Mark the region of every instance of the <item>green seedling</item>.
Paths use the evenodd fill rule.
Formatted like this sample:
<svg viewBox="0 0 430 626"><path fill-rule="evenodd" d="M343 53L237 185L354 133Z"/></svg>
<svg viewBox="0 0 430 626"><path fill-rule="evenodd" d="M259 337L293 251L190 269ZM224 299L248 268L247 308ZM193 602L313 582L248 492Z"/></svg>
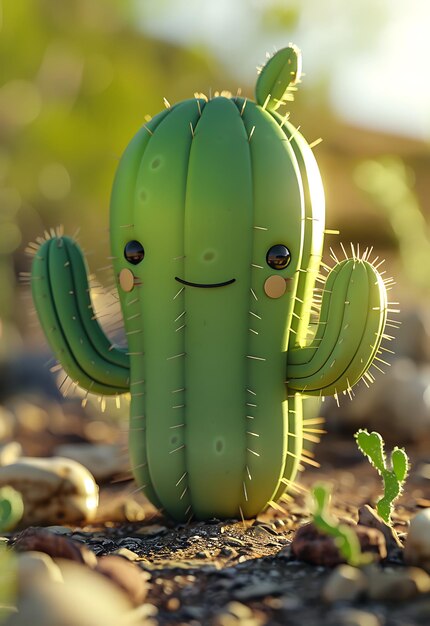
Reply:
<svg viewBox="0 0 430 626"><path fill-rule="evenodd" d="M317 483L313 488L311 493L314 500L314 504L313 521L316 527L324 533L334 538L336 544L340 552L345 559L347 563L353 566L361 566L370 563L372 559L371 555L366 553L362 553L360 544L357 535L352 528L344 524L339 523L337 519L332 516L329 511L331 496L330 487L324 483Z"/></svg>
<svg viewBox="0 0 430 626"><path fill-rule="evenodd" d="M316 434L313 421L303 422L302 395L323 396L341 394L365 376L379 350L388 310L384 282L366 253L339 261L332 269L321 262L325 225L324 193L319 170L310 145L288 119L277 112L300 78L300 53L293 45L274 54L260 73L256 87L256 102L224 93L209 99L200 95L167 108L142 127L122 156L113 187L110 216L111 255L129 348L121 350L106 337L92 309L84 259L75 241L56 233L36 247L31 280L36 309L53 351L71 378L88 392L111 396L131 393L130 444L131 469L139 486L153 504L178 520L240 517L251 518L270 505L275 506L293 483L302 461L303 440Z"/></svg>
<svg viewBox="0 0 430 626"><path fill-rule="evenodd" d="M21 494L10 486L5 486L0 489L0 531L5 532L13 530L18 524L22 518L24 510L23 500Z"/></svg>
<svg viewBox="0 0 430 626"><path fill-rule="evenodd" d="M376 507L377 511L380 516L387 524L391 525L391 515L394 500L401 494L408 472L409 464L409 459L404 449L396 447L392 451L387 467L387 461L384 449L384 442L382 437L379 433L374 431L370 433L366 430L360 429L355 435L357 444L362 453L366 456L371 464L378 472L383 479L384 489L384 496L377 502Z"/></svg>

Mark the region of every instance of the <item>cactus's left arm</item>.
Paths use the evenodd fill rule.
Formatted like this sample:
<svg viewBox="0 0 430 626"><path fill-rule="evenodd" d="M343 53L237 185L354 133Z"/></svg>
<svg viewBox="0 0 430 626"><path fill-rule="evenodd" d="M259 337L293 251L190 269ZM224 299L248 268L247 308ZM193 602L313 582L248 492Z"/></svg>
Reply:
<svg viewBox="0 0 430 626"><path fill-rule="evenodd" d="M38 250L33 263L31 276L33 297L41 325L55 355L61 362L66 372L78 385L91 392L106 395L114 395L129 392L129 358L126 352L115 348L105 335L97 320L91 303L86 270L82 253L74 241L67 237L55 237L44 242Z"/></svg>
<svg viewBox="0 0 430 626"><path fill-rule="evenodd" d="M315 338L309 346L290 350L287 355L287 383L290 391L311 395L331 395L348 390L366 373L379 349L384 330L387 309L386 292L382 279L379 274L371 264L360 259L347 259L336 265L329 274L325 285L320 317Z"/></svg>

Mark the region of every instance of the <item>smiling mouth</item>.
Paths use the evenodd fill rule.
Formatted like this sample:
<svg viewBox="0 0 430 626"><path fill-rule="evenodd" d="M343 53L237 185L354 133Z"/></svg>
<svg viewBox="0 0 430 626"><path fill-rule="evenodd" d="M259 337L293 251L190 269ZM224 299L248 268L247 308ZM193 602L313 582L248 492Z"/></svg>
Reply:
<svg viewBox="0 0 430 626"><path fill-rule="evenodd" d="M235 282L236 279L234 278L224 282L218 283L205 284L190 282L182 279L178 277L175 277L175 280L187 286L197 287L202 288L213 288L225 286L229 285Z"/></svg>

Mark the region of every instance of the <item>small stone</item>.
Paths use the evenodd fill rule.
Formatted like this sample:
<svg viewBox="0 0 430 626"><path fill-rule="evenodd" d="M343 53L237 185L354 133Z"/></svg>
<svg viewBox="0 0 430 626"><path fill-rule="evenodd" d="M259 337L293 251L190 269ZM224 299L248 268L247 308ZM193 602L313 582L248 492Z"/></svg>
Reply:
<svg viewBox="0 0 430 626"><path fill-rule="evenodd" d="M351 602L356 600L365 592L367 585L367 578L360 569L344 564L339 566L333 571L323 587L322 594L322 598L327 602L332 603L340 601L347 601Z"/></svg>
<svg viewBox="0 0 430 626"><path fill-rule="evenodd" d="M180 607L180 600L176 597L171 597L167 600L166 605L166 607L168 611L173 612L177 611Z"/></svg>
<svg viewBox="0 0 430 626"><path fill-rule="evenodd" d="M231 557L229 558L234 558L238 556L238 552L233 548L229 546L223 546L221 549L219 554L222 556Z"/></svg>
<svg viewBox="0 0 430 626"><path fill-rule="evenodd" d="M136 534L146 536L155 536L157 535L166 533L168 531L167 527L161 525L155 524L149 526L145 526L136 531Z"/></svg>
<svg viewBox="0 0 430 626"><path fill-rule="evenodd" d="M42 578L35 578L31 587L18 597L17 612L12 614L4 624L9 626L70 626L78 624L82 626L122 626L126 623L130 626L137 626L139 622L128 620L133 608L126 595L121 592L115 585L99 574L82 565L68 561L60 561L59 564L65 584L53 584Z"/></svg>
<svg viewBox="0 0 430 626"><path fill-rule="evenodd" d="M389 551L403 547L401 542L394 528L386 523L373 508L366 504L359 509L358 514L358 524L365 527L374 528L382 532L385 538L387 549Z"/></svg>
<svg viewBox="0 0 430 626"><path fill-rule="evenodd" d="M14 549L19 552L31 552L35 551L44 553L55 559L64 559L74 561L87 565L91 568L95 567L97 563L97 559L94 553L84 545L64 536L52 533L45 529L39 528L28 528L20 533L15 539L13 545Z"/></svg>
<svg viewBox="0 0 430 626"><path fill-rule="evenodd" d="M430 592L430 577L425 571L415 567L396 569L398 570L382 570L376 567L372 567L367 570L368 584L368 595L370 599L381 601L406 601L420 594Z"/></svg>
<svg viewBox="0 0 430 626"><path fill-rule="evenodd" d="M285 584L273 581L267 581L263 580L257 584L250 584L245 587L234 590L233 593L234 598L241 601L244 601L261 598L268 595L280 595L285 589Z"/></svg>
<svg viewBox="0 0 430 626"><path fill-rule="evenodd" d="M9 439L15 435L16 418L13 412L7 408L0 405L0 440L3 441ZM4 444L7 446L8 444Z"/></svg>
<svg viewBox="0 0 430 626"><path fill-rule="evenodd" d="M108 502L104 501L102 510L98 514L98 521L117 522L134 522L143 521L146 516L144 507L129 496L121 496L123 497L113 499Z"/></svg>
<svg viewBox="0 0 430 626"><path fill-rule="evenodd" d="M404 557L405 562L410 565L415 565L423 568L430 573L430 507L419 512L411 521L408 534L405 542Z"/></svg>
<svg viewBox="0 0 430 626"><path fill-rule="evenodd" d="M184 617L189 618L193 620L201 620L204 616L205 612L205 608L202 606L183 606L182 609L182 613L186 616Z"/></svg>
<svg viewBox="0 0 430 626"><path fill-rule="evenodd" d="M24 592L25 589L31 589L34 584L35 579L43 579L47 581L58 583L63 583L63 578L60 569L50 556L45 553L34 551L29 551L19 555L17 563L18 577L18 585L21 592Z"/></svg>
<svg viewBox="0 0 430 626"><path fill-rule="evenodd" d="M210 553L206 550L202 551L200 551L195 555L197 559L206 559L210 558Z"/></svg>
<svg viewBox="0 0 430 626"><path fill-rule="evenodd" d="M250 528L246 533L265 542L273 540L273 535L277 535L278 533L272 529L270 529L264 525L258 525Z"/></svg>
<svg viewBox="0 0 430 626"><path fill-rule="evenodd" d="M99 557L95 571L104 575L113 582L126 593L134 605L142 604L148 592L148 587L146 577L137 565L118 556L112 555Z"/></svg>
<svg viewBox="0 0 430 626"><path fill-rule="evenodd" d="M37 433L47 428L49 424L49 415L48 411L29 400L17 396L9 402L8 407L14 415L19 426L29 432Z"/></svg>
<svg viewBox="0 0 430 626"><path fill-rule="evenodd" d="M12 441L7 443L0 446L0 466L4 466L13 463L22 456L22 447L20 443L15 441ZM0 417L1 420L1 414Z"/></svg>
<svg viewBox="0 0 430 626"><path fill-rule="evenodd" d="M139 555L127 548L123 547L121 547L113 552L112 554L120 556L130 561L136 561L140 559Z"/></svg>
<svg viewBox="0 0 430 626"><path fill-rule="evenodd" d="M327 626L381 626L381 623L378 617L369 612L356 609L345 608L337 610L328 616L327 621Z"/></svg>
<svg viewBox="0 0 430 626"><path fill-rule="evenodd" d="M60 535L68 535L73 533L73 531L71 527L54 525L55 526L48 526L44 529L52 533Z"/></svg>
<svg viewBox="0 0 430 626"><path fill-rule="evenodd" d="M98 483L104 482L118 474L126 474L129 470L129 464L121 446L113 444L97 444L80 443L78 444L65 444L56 448L55 453L58 456L75 460L88 469Z"/></svg>
<svg viewBox="0 0 430 626"><path fill-rule="evenodd" d="M246 545L245 542L235 537L229 536L225 536L225 542L229 545L238 546L242 546Z"/></svg>
<svg viewBox="0 0 430 626"><path fill-rule="evenodd" d="M48 525L66 523L76 523L84 521L92 521L95 517L98 504L98 488L92 476L85 467L74 461L58 457L42 458L22 457L16 462L0 468L0 486L9 485L21 493L24 503L24 513L21 525L27 526Z"/></svg>
<svg viewBox="0 0 430 626"><path fill-rule="evenodd" d="M251 609L245 605L241 603L236 601L232 601L227 604L225 608L227 612L233 615L239 620L245 619L252 618L253 614Z"/></svg>

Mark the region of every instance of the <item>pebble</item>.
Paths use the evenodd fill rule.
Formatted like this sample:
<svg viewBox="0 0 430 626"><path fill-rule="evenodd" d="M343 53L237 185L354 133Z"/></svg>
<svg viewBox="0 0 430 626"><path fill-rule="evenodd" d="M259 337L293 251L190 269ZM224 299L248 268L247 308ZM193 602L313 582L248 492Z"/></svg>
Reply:
<svg viewBox="0 0 430 626"><path fill-rule="evenodd" d="M328 616L327 621L327 626L382 626L379 618L375 615L366 611L356 609L344 608L335 611Z"/></svg>
<svg viewBox="0 0 430 626"><path fill-rule="evenodd" d="M0 405L0 440L4 441L14 436L15 426L16 419L13 412L7 408Z"/></svg>
<svg viewBox="0 0 430 626"><path fill-rule="evenodd" d="M420 594L427 593L430 591L430 576L423 570L415 567L401 568L394 570L382 570L374 566L367 569L367 575L369 584L368 589L368 597L373 600L382 601L392 601L399 602L409 600Z"/></svg>
<svg viewBox="0 0 430 626"><path fill-rule="evenodd" d="M86 565L93 569L97 563L96 555L85 545L82 545L76 541L65 536L56 534L42 528L28 528L21 532L15 539L13 548L18 552L30 552L35 551L44 553L55 559L65 559Z"/></svg>
<svg viewBox="0 0 430 626"><path fill-rule="evenodd" d="M95 571L105 576L113 582L123 591L127 594L132 603L136 606L142 604L148 593L147 575L134 563L118 556L114 555L99 557Z"/></svg>
<svg viewBox="0 0 430 626"><path fill-rule="evenodd" d="M68 535L73 533L72 527L53 525L55 526L47 526L45 529L50 532L55 534L62 535Z"/></svg>
<svg viewBox="0 0 430 626"><path fill-rule="evenodd" d="M16 441L11 441L0 446L0 466L4 466L13 463L22 456L22 447L20 443ZM0 420L1 418L1 412L0 414Z"/></svg>
<svg viewBox="0 0 430 626"><path fill-rule="evenodd" d="M42 458L22 457L16 462L0 468L0 487L8 484L21 493L24 503L24 513L21 525L27 526L48 525L66 523L76 523L84 521L92 521L95 517L98 504L98 488L92 476L87 469L75 461L58 457Z"/></svg>
<svg viewBox="0 0 430 626"><path fill-rule="evenodd" d="M136 561L140 559L139 555L127 548L123 547L121 547L113 552L112 554L123 557L130 561Z"/></svg>
<svg viewBox="0 0 430 626"><path fill-rule="evenodd" d="M21 593L33 587L35 579L42 579L57 583L63 583L63 577L60 568L48 554L36 551L30 551L19 554L17 561L17 575L18 585Z"/></svg>
<svg viewBox="0 0 430 626"><path fill-rule="evenodd" d="M9 401L7 409L11 410L18 425L28 431L37 433L47 428L49 424L49 414L47 410L27 399L17 396Z"/></svg>
<svg viewBox="0 0 430 626"><path fill-rule="evenodd" d="M277 535L278 533L269 527L261 525L257 525L250 528L247 533L260 540L264 542L273 541L273 535Z"/></svg>
<svg viewBox="0 0 430 626"><path fill-rule="evenodd" d="M344 564L339 566L331 573L322 590L322 596L323 600L329 603L334 603L340 601L354 601L364 594L367 587L367 580L365 574L358 568L353 567L349 565Z"/></svg>
<svg viewBox="0 0 430 626"><path fill-rule="evenodd" d="M17 612L10 615L3 626L60 626L132 626L136 626L142 622L129 619L133 607L126 596L112 583L102 576L79 564L63 561L60 567L65 584L54 584L40 578L33 579L33 586L18 597Z"/></svg>
<svg viewBox="0 0 430 626"><path fill-rule="evenodd" d="M410 565L416 565L430 572L430 507L421 511L411 520L408 534L405 542L404 557L405 562Z"/></svg>
<svg viewBox="0 0 430 626"><path fill-rule="evenodd" d="M123 453L123 448L115 444L97 444L80 443L78 444L66 444L59 446L54 450L57 456L73 459L88 469L98 483L106 482L115 475L129 473L129 464L128 460Z"/></svg>
<svg viewBox="0 0 430 626"><path fill-rule="evenodd" d="M238 552L233 548L229 546L223 546L221 549L219 554L222 556L224 556L234 558L238 556Z"/></svg>
<svg viewBox="0 0 430 626"><path fill-rule="evenodd" d="M224 541L229 545L238 546L242 546L246 545L245 542L235 537L229 536L225 536Z"/></svg>
<svg viewBox="0 0 430 626"><path fill-rule="evenodd" d="M260 582L253 584L249 584L245 587L233 590L232 594L235 599L242 601L250 600L260 598L269 595L278 595L285 591L285 584L283 583L261 580Z"/></svg>
<svg viewBox="0 0 430 626"><path fill-rule="evenodd" d="M371 528L375 528L384 534L387 550L389 552L403 547L401 542L394 528L386 523L371 506L367 505L367 504L359 508L358 515L358 523L359 525Z"/></svg>

